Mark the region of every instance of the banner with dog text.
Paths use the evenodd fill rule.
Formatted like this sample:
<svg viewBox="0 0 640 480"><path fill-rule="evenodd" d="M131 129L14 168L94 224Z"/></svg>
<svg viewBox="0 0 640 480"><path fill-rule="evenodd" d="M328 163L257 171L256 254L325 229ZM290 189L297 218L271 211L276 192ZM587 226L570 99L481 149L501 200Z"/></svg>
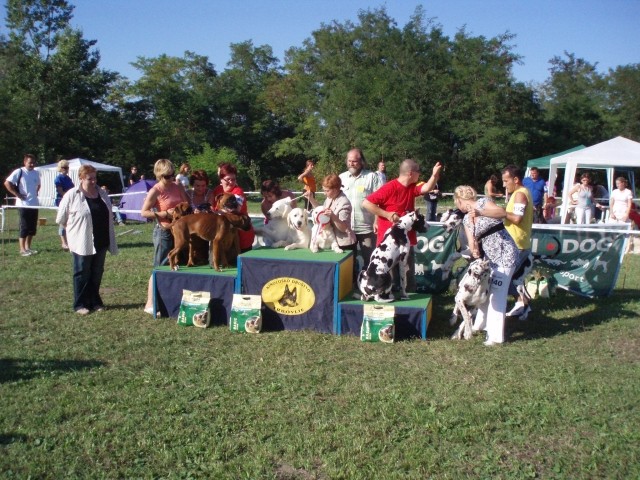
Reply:
<svg viewBox="0 0 640 480"><path fill-rule="evenodd" d="M538 270L542 275L551 276L558 287L586 297L609 296L615 287L629 237L630 225L624 224L564 225L534 224L532 234L532 249L535 259L533 270Z"/></svg>
<svg viewBox="0 0 640 480"><path fill-rule="evenodd" d="M452 278L453 263L451 260L458 247L458 231L447 232L441 224L429 223L429 229L424 233L418 234L417 243L415 247L415 263L416 291L433 294L444 293L448 288Z"/></svg>
<svg viewBox="0 0 640 480"><path fill-rule="evenodd" d="M626 247L630 230L630 225L603 224L589 226L579 225L550 225L535 224L532 233L532 252L535 257L533 271L547 277L553 277L553 282L559 287L580 295L589 297L606 296L610 294L615 286ZM447 233L441 225L431 223L428 231L418 237L416 248L416 273L417 291L436 294L447 290L452 279L457 278L463 268L450 260L457 250L458 244L458 230Z"/></svg>

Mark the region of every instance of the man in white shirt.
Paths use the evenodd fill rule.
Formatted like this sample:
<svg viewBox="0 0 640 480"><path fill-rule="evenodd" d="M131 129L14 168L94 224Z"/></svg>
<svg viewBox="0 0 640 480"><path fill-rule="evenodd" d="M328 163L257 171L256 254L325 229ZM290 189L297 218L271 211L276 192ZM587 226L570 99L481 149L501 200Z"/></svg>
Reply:
<svg viewBox="0 0 640 480"><path fill-rule="evenodd" d="M16 206L21 207L39 207L38 194L40 187L40 180L39 173L35 170L36 158L34 154L25 154L23 161L24 166L13 171L5 181L4 184L9 193L16 197ZM39 252L31 249L32 238L36 235L38 216L38 208L19 208L20 226L19 240L20 256L30 256Z"/></svg>
<svg viewBox="0 0 640 480"><path fill-rule="evenodd" d="M384 161L380 161L378 164L378 169L376 173L379 177L380 179L381 185L383 185L387 182L386 171L386 167Z"/></svg>
<svg viewBox="0 0 640 480"><path fill-rule="evenodd" d="M366 160L361 149L352 149L347 154L346 162L347 170L339 175L342 183L342 189L352 205L351 227L356 235L357 244L363 263L362 267L366 268L369 263L370 257L376 245L375 215L366 210L362 206L363 200L369 195L379 188L382 184L377 173L366 169ZM354 261L354 273L356 276L359 271Z"/></svg>

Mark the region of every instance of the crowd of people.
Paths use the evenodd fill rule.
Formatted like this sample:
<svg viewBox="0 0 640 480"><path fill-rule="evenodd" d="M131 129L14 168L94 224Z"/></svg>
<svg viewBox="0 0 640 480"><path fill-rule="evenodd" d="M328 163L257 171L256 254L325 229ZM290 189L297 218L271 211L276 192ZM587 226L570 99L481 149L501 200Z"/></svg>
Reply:
<svg viewBox="0 0 640 480"><path fill-rule="evenodd" d="M484 185L484 196L480 196L472 186L460 185L454 191L454 203L465 215L463 222L466 240L474 258L488 258L491 270L490 292L487 302L479 308L473 327L475 331L487 331L485 345L503 344L505 317L510 316L526 319L532 311L528 299L518 294L509 279L530 254L532 224L549 218L549 206L555 206L555 196L535 167L530 169L530 176L525 178L518 167L510 164L501 171L501 179L493 174ZM361 268L367 268L373 251L382 241L385 233L405 212L414 210L416 197L423 197L427 205L427 221L436 221L437 202L442 196L439 184L443 164L436 162L427 181L421 180L421 167L413 158L400 162L397 179L387 180L385 162L379 162L375 171L368 169L364 151L355 147L347 152L344 172L327 174L320 182L325 199L322 205L341 249L362 258L361 265L354 261L354 280ZM107 189L98 187L96 169L89 165L82 165L78 173L79 185L75 187L69 175L69 163L61 159L55 180L57 216L62 249L70 251L73 256L74 311L81 315L105 309L99 292L107 252L117 253L111 202ZM219 184L211 188L208 173L202 169L193 171L186 162L177 169L169 159L161 159L154 163L153 171L157 181L147 193L140 214L153 222L153 267L163 265L174 243L170 228L175 207L182 202L188 202L195 213L211 210L220 194L231 193L238 199L240 213L248 214L246 195L237 182L237 168L229 163L220 164L217 172ZM37 228L40 177L35 168L35 155L24 155L23 166L10 174L4 184L19 208L20 227L19 240L20 255L27 257L38 253L30 247ZM616 179L616 189L609 195L601 185L593 185L591 173L585 172L570 191L577 224L591 223L594 208L603 209L602 199L609 200L611 222L628 222L632 208L632 193L624 176ZM297 206L294 192L281 188L276 180L264 180L261 186L261 211L265 215L276 201L289 198L293 209ZM308 160L298 179L304 186L303 196L307 210L318 206L313 160ZM410 230L408 264L407 291L415 292L415 257L416 233ZM255 237L254 229L238 230L240 253L251 250ZM153 291L150 277L144 311L153 314ZM131 186L144 178L133 165L127 182ZM507 296L517 296L513 308L507 312ZM394 284L398 283L398 271L392 273ZM504 207L497 203L502 198L508 199Z"/></svg>

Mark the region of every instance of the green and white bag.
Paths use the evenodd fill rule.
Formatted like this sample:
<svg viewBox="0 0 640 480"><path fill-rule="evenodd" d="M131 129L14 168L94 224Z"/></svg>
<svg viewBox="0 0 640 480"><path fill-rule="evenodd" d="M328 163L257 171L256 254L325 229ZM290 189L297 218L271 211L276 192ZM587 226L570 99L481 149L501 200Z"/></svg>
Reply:
<svg viewBox="0 0 640 480"><path fill-rule="evenodd" d="M395 307L391 305L365 304L363 307L363 320L361 328L361 341L368 342L372 342L393 343L395 336L395 327L394 323Z"/></svg>
<svg viewBox="0 0 640 480"><path fill-rule="evenodd" d="M262 304L260 295L250 295L234 294L231 310L229 325L231 331L240 333L244 332L251 333L260 333L262 326L262 319L261 310Z"/></svg>
<svg viewBox="0 0 640 480"><path fill-rule="evenodd" d="M202 328L207 328L210 324L210 314L209 310L210 296L210 292L196 291L191 291L184 289L178 316L177 324L184 326L196 326Z"/></svg>

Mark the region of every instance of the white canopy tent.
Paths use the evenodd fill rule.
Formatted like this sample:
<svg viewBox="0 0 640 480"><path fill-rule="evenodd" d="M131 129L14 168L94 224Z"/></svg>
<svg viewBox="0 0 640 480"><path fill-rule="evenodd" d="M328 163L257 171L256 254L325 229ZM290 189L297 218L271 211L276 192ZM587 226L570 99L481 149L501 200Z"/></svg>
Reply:
<svg viewBox="0 0 640 480"><path fill-rule="evenodd" d="M57 168L58 164L55 163L36 167L36 170L40 173L41 186L38 198L41 206L53 206L55 203L56 191L54 181L58 173ZM78 158L69 160L69 175L76 186L79 184L78 170L83 165L91 165L99 172L112 172L117 174L122 186L122 191L124 191L124 182L122 168L114 166L103 164L89 160Z"/></svg>
<svg viewBox="0 0 640 480"><path fill-rule="evenodd" d="M614 175L616 170L628 170L634 168L640 168L640 143L621 137L616 138L567 154L552 158L550 162L549 185L554 185L556 180L558 168L565 168L562 193L561 218L564 224L569 203L569 192L574 184L577 169L604 169L607 173L607 187L610 193L614 188ZM630 187L634 193L635 181L633 171L631 171L628 178Z"/></svg>

